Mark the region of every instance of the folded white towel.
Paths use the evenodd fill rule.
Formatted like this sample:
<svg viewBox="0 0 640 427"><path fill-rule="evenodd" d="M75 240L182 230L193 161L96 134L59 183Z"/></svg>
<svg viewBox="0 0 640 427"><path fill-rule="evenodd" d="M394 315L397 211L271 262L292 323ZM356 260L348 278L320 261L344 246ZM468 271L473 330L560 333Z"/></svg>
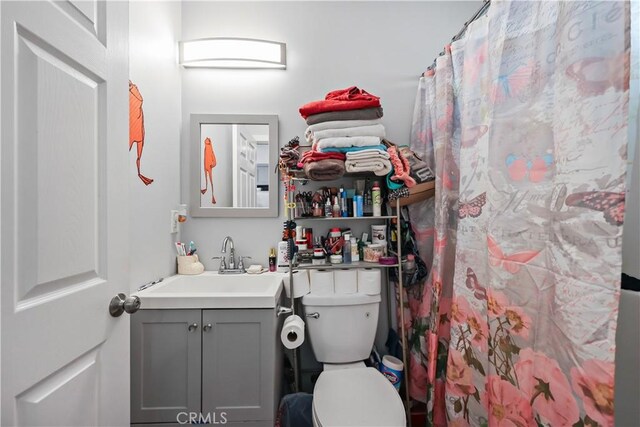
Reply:
<svg viewBox="0 0 640 427"><path fill-rule="evenodd" d="M383 176L388 174L391 170L391 164L389 160L383 159L374 159L370 160L345 160L345 167L346 171L350 173L367 172L372 172L378 176Z"/></svg>
<svg viewBox="0 0 640 427"><path fill-rule="evenodd" d="M357 160L378 159L389 159L390 157L387 151L382 150L378 149L367 149L359 151L351 152L346 153L346 160Z"/></svg>
<svg viewBox="0 0 640 427"><path fill-rule="evenodd" d="M381 142L381 138L372 136L355 136L353 137L344 137L328 138L322 139L318 141L314 144L314 150L318 151L324 148L335 147L341 148L352 147L357 147L379 145Z"/></svg>
<svg viewBox="0 0 640 427"><path fill-rule="evenodd" d="M382 123L381 119L377 119L365 120L354 120L332 121L322 122L308 126L305 132L305 139L311 143L311 137L314 132L329 129L339 129L356 127L363 126L368 126Z"/></svg>
<svg viewBox="0 0 640 427"><path fill-rule="evenodd" d="M339 137L369 136L375 136L383 139L386 135L384 126L380 123L375 125L367 126L361 126L345 128L320 130L312 133L311 139L315 141L328 138Z"/></svg>

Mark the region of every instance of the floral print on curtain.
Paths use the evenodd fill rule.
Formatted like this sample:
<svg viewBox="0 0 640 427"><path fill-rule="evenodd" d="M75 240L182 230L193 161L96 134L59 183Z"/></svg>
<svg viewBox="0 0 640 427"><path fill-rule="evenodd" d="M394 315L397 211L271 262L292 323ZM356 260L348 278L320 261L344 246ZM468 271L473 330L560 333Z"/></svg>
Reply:
<svg viewBox="0 0 640 427"><path fill-rule="evenodd" d="M462 142L460 152L461 171L458 233L446 399L449 419L477 425L613 425L613 363L621 262L621 246L626 162L628 83L628 39L625 2L496 2L459 45L464 52L460 96ZM467 206L475 206L477 215L463 215Z"/></svg>
<svg viewBox="0 0 640 427"><path fill-rule="evenodd" d="M428 205L411 207L411 216L422 255L432 243L433 261L429 280L422 289L422 296L408 294L412 309L411 396L427 402L429 425L550 426L613 426L613 399L615 334L619 294L627 144L629 61L629 14L627 2L516 2L493 0L487 15L472 23L463 39L455 42L437 62L435 74L421 79L412 135L412 149L432 160L437 177L433 225L429 226ZM446 356L446 367L438 362Z"/></svg>
<svg viewBox="0 0 640 427"><path fill-rule="evenodd" d="M406 326L410 331L410 393L413 398L427 403L428 424L446 425L444 400L445 376L450 325L448 315L452 298L457 218L457 210L459 170L458 163L459 150L453 148L459 144L459 139L454 133L456 118L454 114L454 81L451 51L448 46L437 62L438 71L421 79L417 100L416 112L428 107L429 118L422 124L419 116L415 116L412 134L412 149L428 163L436 175L435 198L422 204L410 206L409 210L420 254L431 263L429 275L423 287L411 289L407 292L409 321Z"/></svg>

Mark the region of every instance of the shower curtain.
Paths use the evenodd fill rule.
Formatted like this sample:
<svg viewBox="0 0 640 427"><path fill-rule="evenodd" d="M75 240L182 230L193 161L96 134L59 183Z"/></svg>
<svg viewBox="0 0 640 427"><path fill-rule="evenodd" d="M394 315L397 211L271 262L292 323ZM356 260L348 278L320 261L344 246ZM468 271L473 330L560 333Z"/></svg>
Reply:
<svg viewBox="0 0 640 427"><path fill-rule="evenodd" d="M530 426L613 426L613 388L615 337L621 266L621 248L626 167L629 88L629 5L625 2L513 2L493 0L487 14L470 25L464 37L450 45L437 60L435 69L420 80L412 130L412 149L429 163L437 175L435 199L409 208L420 253L431 268L425 285L407 290L408 304L404 308L410 332L410 395L427 403L427 425Z"/></svg>

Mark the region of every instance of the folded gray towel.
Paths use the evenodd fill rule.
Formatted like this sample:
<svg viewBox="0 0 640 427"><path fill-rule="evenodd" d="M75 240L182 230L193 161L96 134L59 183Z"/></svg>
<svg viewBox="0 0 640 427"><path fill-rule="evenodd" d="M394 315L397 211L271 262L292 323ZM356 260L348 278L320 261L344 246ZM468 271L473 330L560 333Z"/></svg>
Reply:
<svg viewBox="0 0 640 427"><path fill-rule="evenodd" d="M345 120L363 120L381 118L383 114L382 106L375 108L371 108L354 110L334 111L326 112L308 116L306 120L307 125L311 125L326 121Z"/></svg>

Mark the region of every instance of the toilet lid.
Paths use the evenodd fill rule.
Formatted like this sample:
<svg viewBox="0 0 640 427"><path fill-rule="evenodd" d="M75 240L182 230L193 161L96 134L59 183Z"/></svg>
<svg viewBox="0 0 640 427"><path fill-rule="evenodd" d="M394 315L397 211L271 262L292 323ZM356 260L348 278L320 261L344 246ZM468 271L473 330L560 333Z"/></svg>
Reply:
<svg viewBox="0 0 640 427"><path fill-rule="evenodd" d="M391 383L381 374L373 368L355 368L332 371L324 371L319 377L316 383L313 394L313 406L317 420L323 427L344 426L396 426L400 427L406 425L405 413L401 398Z"/></svg>

